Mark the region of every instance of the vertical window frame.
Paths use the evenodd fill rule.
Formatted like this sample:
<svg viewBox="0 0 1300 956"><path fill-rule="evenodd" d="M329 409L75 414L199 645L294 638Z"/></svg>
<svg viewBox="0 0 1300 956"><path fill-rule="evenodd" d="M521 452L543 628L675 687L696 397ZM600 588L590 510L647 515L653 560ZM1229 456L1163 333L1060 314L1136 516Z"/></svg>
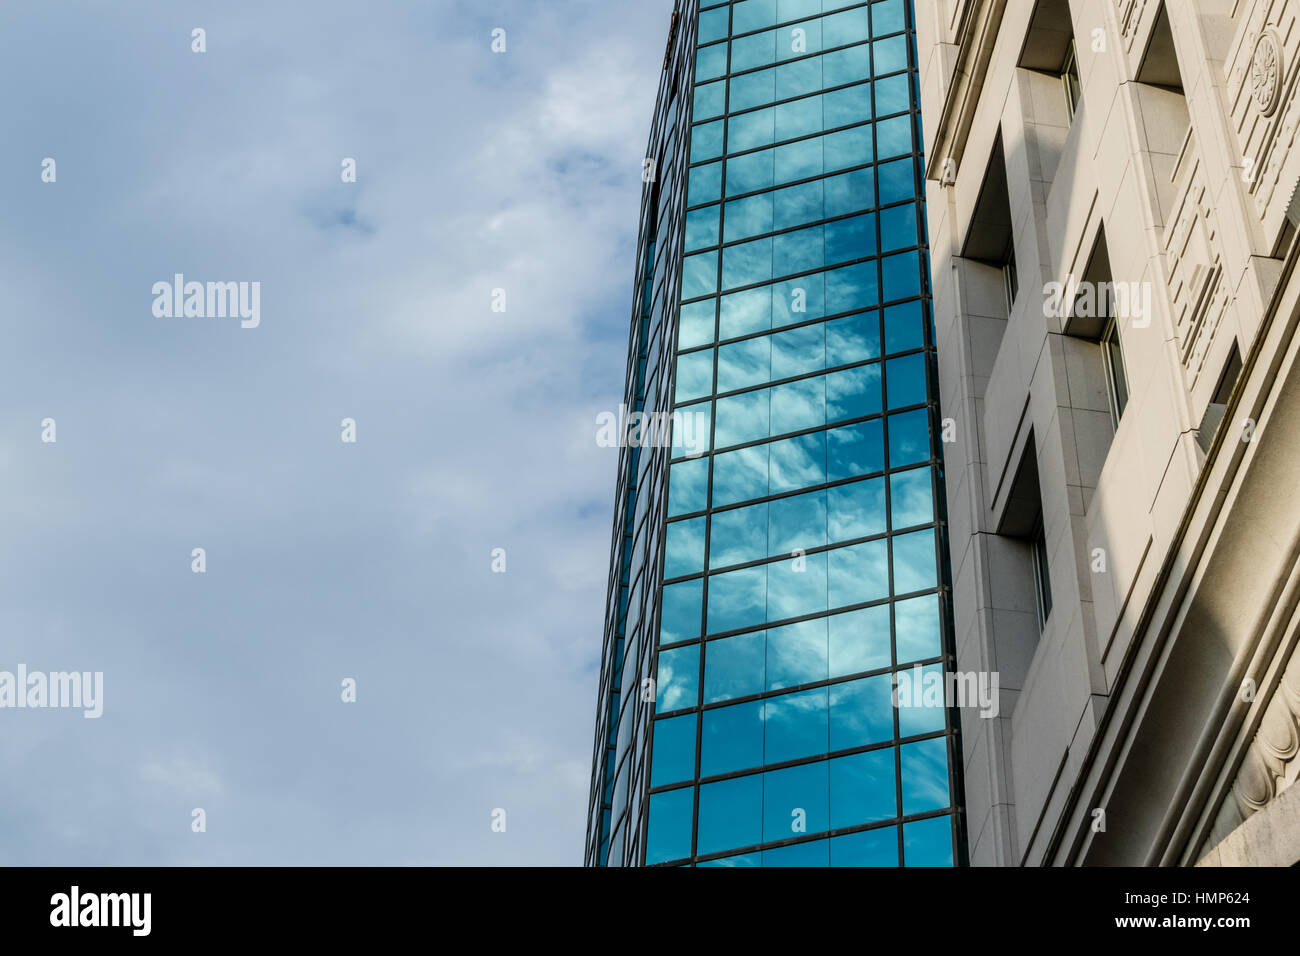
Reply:
<svg viewBox="0 0 1300 956"><path fill-rule="evenodd" d="M1031 541L1031 552L1035 592L1035 601L1040 633L1045 630L1053 607L1050 573L1044 523L1040 512Z"/></svg>
<svg viewBox="0 0 1300 956"><path fill-rule="evenodd" d="M1112 426L1117 429L1131 396L1127 379L1126 363L1116 320L1112 317L1108 322L1099 341L1111 416Z"/></svg>
<svg viewBox="0 0 1300 956"><path fill-rule="evenodd" d="M1076 43L1071 37L1065 59L1062 65L1060 75L1065 95L1068 119L1072 123L1078 111L1078 105L1081 99L1081 78L1079 72Z"/></svg>
<svg viewBox="0 0 1300 956"><path fill-rule="evenodd" d="M1013 311L1018 292L1018 275L1013 243L1008 249L1006 258L1002 268L1008 315Z"/></svg>

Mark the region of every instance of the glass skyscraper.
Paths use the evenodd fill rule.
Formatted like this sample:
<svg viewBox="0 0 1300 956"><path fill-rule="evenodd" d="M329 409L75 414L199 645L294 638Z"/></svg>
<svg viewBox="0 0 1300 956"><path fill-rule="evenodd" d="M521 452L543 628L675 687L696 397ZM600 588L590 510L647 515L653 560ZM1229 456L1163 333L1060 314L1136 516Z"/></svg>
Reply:
<svg viewBox="0 0 1300 956"><path fill-rule="evenodd" d="M951 865L964 862L956 712L931 696L894 699L895 680L933 684L952 666L952 636L925 228L912 14L909 0L681 0L673 19L647 158L614 531L585 861L590 865Z"/></svg>

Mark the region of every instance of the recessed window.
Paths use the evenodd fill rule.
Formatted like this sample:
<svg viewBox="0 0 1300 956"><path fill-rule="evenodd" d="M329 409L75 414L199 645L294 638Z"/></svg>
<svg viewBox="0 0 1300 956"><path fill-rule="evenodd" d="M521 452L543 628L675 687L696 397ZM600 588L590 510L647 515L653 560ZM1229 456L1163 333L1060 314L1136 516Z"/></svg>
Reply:
<svg viewBox="0 0 1300 956"><path fill-rule="evenodd" d="M1006 255L1006 260L1003 266L1003 272L1008 314L1013 307L1018 290L1018 278L1014 253L1014 249L1008 248Z"/></svg>
<svg viewBox="0 0 1300 956"><path fill-rule="evenodd" d="M1008 597L1022 607L1035 607L1035 616L1024 615L1013 624L1009 622L1001 641L1016 658L1026 664L1031 659L1051 614L1053 603L1041 491L1034 440L1031 433L1021 451L997 530L1006 545L999 549L999 579Z"/></svg>
<svg viewBox="0 0 1300 956"><path fill-rule="evenodd" d="M1020 68L1034 71L1046 77L1058 77L1064 92L1065 120L1073 120L1081 99L1081 83L1069 0L1036 0L1018 63ZM1058 118L1054 105L1050 110L1052 122L1057 122Z"/></svg>
<svg viewBox="0 0 1300 956"><path fill-rule="evenodd" d="M1180 97L1184 97L1184 87L1167 8L1163 4L1152 28L1147 48L1143 55L1136 77L1138 83L1174 93ZM1186 117L1185 101L1181 106L1180 120ZM1181 131L1187 128L1185 124L1175 129L1181 140Z"/></svg>
<svg viewBox="0 0 1300 956"><path fill-rule="evenodd" d="M1018 292L1018 278L1014 253L1014 245L1005 157L1002 140L1000 135L994 145L982 187L976 202L962 256L990 267L989 278L995 280L1000 272L1009 315Z"/></svg>
<svg viewBox="0 0 1300 956"><path fill-rule="evenodd" d="M1227 410L1227 406L1242 369L1242 362L1239 350L1235 341L1227 362L1195 435L1202 451L1208 453L1212 444L1214 436Z"/></svg>
<svg viewBox="0 0 1300 956"><path fill-rule="evenodd" d="M1137 283L1117 283L1114 278L1104 228L1099 230L1076 291L1076 297L1069 303L1065 328L1066 334L1096 343L1103 382L1094 382L1094 387L1104 386L1108 400L1112 429L1116 428L1128 402L1129 388L1119 329L1120 321L1128 316L1144 314L1135 310L1135 298L1141 291Z"/></svg>
<svg viewBox="0 0 1300 956"><path fill-rule="evenodd" d="M1102 336L1101 343L1102 358L1109 393L1112 423L1116 428L1128 402L1129 394L1125 365L1117 323L1111 318Z"/></svg>
<svg viewBox="0 0 1300 956"><path fill-rule="evenodd" d="M1061 77L1065 92L1069 116L1072 121L1077 110L1081 94L1081 86L1075 44L1071 38L1064 63L1061 69Z"/></svg>
<svg viewBox="0 0 1300 956"><path fill-rule="evenodd" d="M1034 530L1032 540L1032 558L1037 612L1040 631L1044 629L1052 609L1052 601L1047 546L1044 527L1040 516Z"/></svg>

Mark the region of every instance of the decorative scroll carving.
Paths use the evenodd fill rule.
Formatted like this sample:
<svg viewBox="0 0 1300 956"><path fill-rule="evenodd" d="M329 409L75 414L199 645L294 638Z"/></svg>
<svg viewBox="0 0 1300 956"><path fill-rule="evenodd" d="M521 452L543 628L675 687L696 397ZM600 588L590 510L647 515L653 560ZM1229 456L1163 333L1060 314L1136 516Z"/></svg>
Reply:
<svg viewBox="0 0 1300 956"><path fill-rule="evenodd" d="M1300 710L1300 652L1294 652L1276 691L1267 706L1255 737L1248 748L1230 792L1220 808L1210 834L1199 852L1201 856L1294 783L1300 773Z"/></svg>
<svg viewBox="0 0 1300 956"><path fill-rule="evenodd" d="M1260 112L1269 118L1275 112L1280 98L1282 69L1282 45L1275 30L1267 29L1260 35L1255 48L1251 70L1251 82L1255 103Z"/></svg>

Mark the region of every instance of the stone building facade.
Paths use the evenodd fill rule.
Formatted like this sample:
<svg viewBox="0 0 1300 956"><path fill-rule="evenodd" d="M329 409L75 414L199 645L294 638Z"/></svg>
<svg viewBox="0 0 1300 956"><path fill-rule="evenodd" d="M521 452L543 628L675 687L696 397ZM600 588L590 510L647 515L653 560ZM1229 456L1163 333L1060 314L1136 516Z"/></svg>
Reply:
<svg viewBox="0 0 1300 956"><path fill-rule="evenodd" d="M998 674L1002 697L996 718L961 712L969 858L973 865L1294 865L1300 858L1300 793L1292 785L1300 768L1300 416L1297 249L1300 107L1300 0L915 0L958 671Z"/></svg>

